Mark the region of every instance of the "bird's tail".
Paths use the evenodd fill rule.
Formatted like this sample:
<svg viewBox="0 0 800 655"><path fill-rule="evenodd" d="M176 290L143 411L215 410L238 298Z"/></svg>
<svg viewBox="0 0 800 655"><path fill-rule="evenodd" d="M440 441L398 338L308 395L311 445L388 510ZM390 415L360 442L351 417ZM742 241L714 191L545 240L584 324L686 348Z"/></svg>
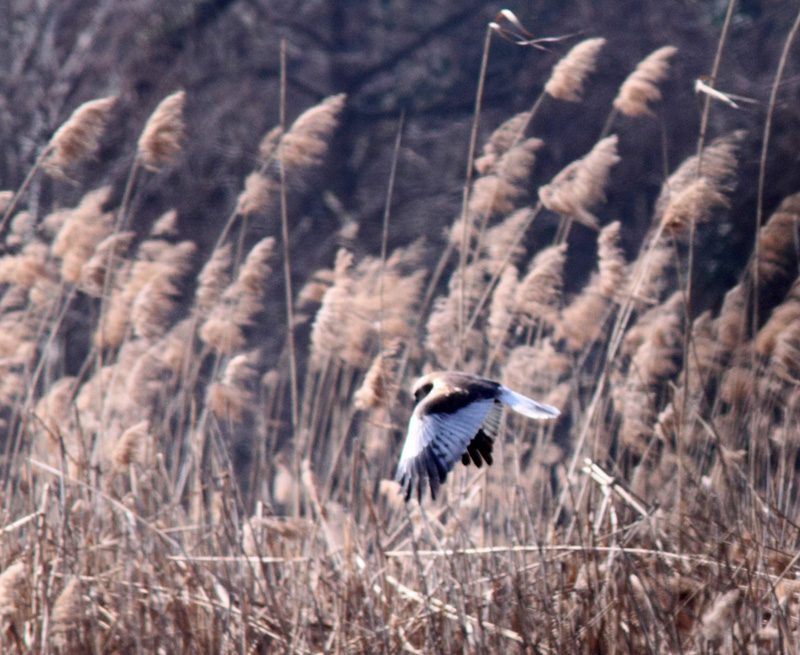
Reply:
<svg viewBox="0 0 800 655"><path fill-rule="evenodd" d="M546 404L535 401L502 385L498 399L504 404L516 412L530 418L539 419L552 419L560 416L560 411L554 407Z"/></svg>

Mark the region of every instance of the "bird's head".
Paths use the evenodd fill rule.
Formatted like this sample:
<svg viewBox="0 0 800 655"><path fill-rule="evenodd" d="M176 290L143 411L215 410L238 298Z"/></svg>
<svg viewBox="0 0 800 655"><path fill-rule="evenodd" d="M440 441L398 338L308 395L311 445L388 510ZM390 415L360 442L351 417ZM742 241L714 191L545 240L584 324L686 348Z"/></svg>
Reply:
<svg viewBox="0 0 800 655"><path fill-rule="evenodd" d="M439 376L435 372L421 377L414 383L412 391L415 401L415 405L418 404L432 392L435 386L440 383Z"/></svg>

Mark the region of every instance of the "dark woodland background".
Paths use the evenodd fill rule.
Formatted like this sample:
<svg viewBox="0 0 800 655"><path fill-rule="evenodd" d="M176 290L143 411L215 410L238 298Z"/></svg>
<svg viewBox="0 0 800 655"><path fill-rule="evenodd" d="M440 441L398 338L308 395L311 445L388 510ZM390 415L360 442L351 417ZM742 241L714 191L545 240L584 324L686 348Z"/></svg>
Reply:
<svg viewBox="0 0 800 655"><path fill-rule="evenodd" d="M392 151L402 109L406 119L391 216L389 248L423 237L436 246L459 209L486 26L501 8L510 8L536 37L574 35L543 50L492 38L478 144L502 121L531 106L554 64L579 40L597 35L607 39L581 104L547 100L530 131L546 142L537 155L537 175L543 181L591 148L600 132L620 83L643 57L664 44L678 47L655 119L616 119L622 162L614 169L600 223L621 219L626 249L636 251L649 224L651 205L667 172L696 150L702 101L693 92L694 79L710 71L728 3L690 0L527 2L312 1L226 0L187 2L61 0L48 2L3 0L0 41L3 70L0 74L0 186L17 189L42 146L76 106L89 99L111 95L120 97L98 160L75 173L76 185L39 176L30 188L30 208L45 207L55 194L62 204L107 181L121 194L140 127L160 100L178 88L186 90L188 136L178 164L150 180L137 196L137 229L144 232L161 212L176 206L182 233L210 250L256 160L258 140L279 121L279 52L282 39L287 48L287 121L331 94L346 92L349 101L325 170L314 182L317 193L302 194L302 206L291 207L292 245L303 253L292 262L298 281L332 260L339 228L354 220L359 227L358 247L377 253ZM737 109L715 102L708 131L709 139L742 127L749 133L740 157L739 187L729 224L700 227L698 289L728 288L746 260L754 217L755 182L766 107L777 61L796 8L792 2L737 2L716 88L756 100ZM786 195L800 188L798 131L800 75L796 54L788 60L772 130L765 215ZM579 256L568 268L566 291L579 287L588 273ZM278 232L275 216L250 226L253 240ZM695 302L704 307L718 302L722 294L701 293ZM540 239L535 230L553 230L554 220L538 222L529 238ZM580 251L581 230L578 226L570 252Z"/></svg>

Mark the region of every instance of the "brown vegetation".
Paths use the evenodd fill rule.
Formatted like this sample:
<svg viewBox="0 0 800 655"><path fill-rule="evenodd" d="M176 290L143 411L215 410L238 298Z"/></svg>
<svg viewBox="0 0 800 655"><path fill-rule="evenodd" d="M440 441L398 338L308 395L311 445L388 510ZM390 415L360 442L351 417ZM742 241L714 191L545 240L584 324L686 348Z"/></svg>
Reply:
<svg viewBox="0 0 800 655"><path fill-rule="evenodd" d="M174 165L184 139L183 91L165 98L144 126L123 193L88 189L74 208L9 208L0 260L0 413L3 441L0 547L0 650L10 653L530 652L669 653L796 651L800 637L797 572L800 429L800 294L797 196L789 196L761 227L739 281L718 293L720 306L698 313L693 305L696 231L725 219L736 198L738 134L720 135L665 178L646 239L625 256L626 223L605 218L601 207L626 146L618 135L604 136L582 157L545 179L533 166L544 143L526 111L505 121L487 141L461 214L454 216L442 254L418 240L379 255L365 255L348 226L339 235L342 247L322 271L291 270L305 285L285 304L280 261L302 261L304 244L256 233L250 219L301 221L300 201L320 193L312 181L327 161L347 103L339 93L304 111L289 128L270 131L214 248L204 253L168 212L148 231L135 220L141 181ZM411 404L407 391L414 377L436 366L489 375L563 410L560 420L540 425L510 416L492 468L457 468L435 502L403 504L391 479ZM96 151L113 99L84 104L46 144L36 168L59 172ZM650 55L626 81L614 106L623 114L651 121L673 48L667 46ZM543 91L556 100L581 101L604 38L579 43L558 65ZM597 245L593 271L582 285L566 277L585 255L573 249L574 234ZM548 239L527 238L542 222L549 225Z"/></svg>

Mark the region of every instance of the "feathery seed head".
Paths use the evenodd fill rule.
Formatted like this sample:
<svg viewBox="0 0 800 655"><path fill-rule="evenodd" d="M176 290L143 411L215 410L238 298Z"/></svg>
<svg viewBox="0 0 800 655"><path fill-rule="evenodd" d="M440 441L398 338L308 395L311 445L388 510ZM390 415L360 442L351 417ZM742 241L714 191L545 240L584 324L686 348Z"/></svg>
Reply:
<svg viewBox="0 0 800 655"><path fill-rule="evenodd" d="M42 163L43 167L48 174L55 176L63 176L66 168L73 164L89 159L94 156L99 146L99 139L104 129L111 111L116 101L116 97L107 97L86 102L78 107L69 118L53 135L48 144L45 156Z"/></svg>
<svg viewBox="0 0 800 655"><path fill-rule="evenodd" d="M540 188L538 194L542 203L547 209L572 218L588 227L598 229L597 218L589 212L590 208L605 201L604 188L608 181L611 167L620 161L617 151L617 135L612 135L598 142L589 153L582 158L571 163L555 176L550 183Z"/></svg>
<svg viewBox="0 0 800 655"><path fill-rule="evenodd" d="M661 99L661 93L657 86L667 74L669 69L669 61L678 49L672 46L665 46L656 50L638 64L636 68L623 83L612 105L626 116L635 117L654 114L647 104Z"/></svg>
<svg viewBox="0 0 800 655"><path fill-rule="evenodd" d="M137 145L137 156L142 165L149 170L157 171L171 164L180 151L185 128L183 117L183 111L185 103L185 92L180 90L163 99L153 112L145 125Z"/></svg>
<svg viewBox="0 0 800 655"><path fill-rule="evenodd" d="M345 106L346 94L338 94L327 98L317 105L306 110L296 119L287 133L281 137L278 155L283 158L284 165L289 169L313 166L321 164L327 152L330 138L338 125L340 115Z"/></svg>
<svg viewBox="0 0 800 655"><path fill-rule="evenodd" d="M602 38L593 38L582 41L572 48L555 66L543 91L552 97L569 102L580 102L582 95L584 82L587 75L595 70L597 55L607 41Z"/></svg>

